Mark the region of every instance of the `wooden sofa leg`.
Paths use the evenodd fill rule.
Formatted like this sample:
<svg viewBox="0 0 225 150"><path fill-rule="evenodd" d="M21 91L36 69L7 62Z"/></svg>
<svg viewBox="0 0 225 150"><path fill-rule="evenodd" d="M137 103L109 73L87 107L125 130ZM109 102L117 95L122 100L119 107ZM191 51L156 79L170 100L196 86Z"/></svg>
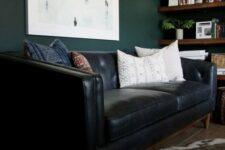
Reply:
<svg viewBox="0 0 225 150"><path fill-rule="evenodd" d="M203 120L205 130L206 129L210 128L209 127L210 121L210 114L211 113L207 114L205 118Z"/></svg>

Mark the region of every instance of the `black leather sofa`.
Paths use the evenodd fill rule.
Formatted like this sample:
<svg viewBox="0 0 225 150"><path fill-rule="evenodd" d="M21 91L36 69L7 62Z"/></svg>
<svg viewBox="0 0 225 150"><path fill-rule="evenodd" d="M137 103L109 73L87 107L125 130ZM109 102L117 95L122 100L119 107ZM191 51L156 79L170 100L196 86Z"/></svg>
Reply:
<svg viewBox="0 0 225 150"><path fill-rule="evenodd" d="M183 82L163 83L145 84L119 89L116 53L112 52L83 52L84 56L88 59L95 73L89 73L69 67L62 66L23 58L0 54L1 78L1 92L5 102L4 107L7 115L3 119L4 133L5 139L12 141L23 147L30 143L35 147L39 147L60 148L72 147L76 149L99 150L140 150L144 149L184 127L189 124L205 116L214 110L216 91L216 66L208 62L186 59L182 59L182 63L185 81ZM78 149L79 145L83 146Z"/></svg>

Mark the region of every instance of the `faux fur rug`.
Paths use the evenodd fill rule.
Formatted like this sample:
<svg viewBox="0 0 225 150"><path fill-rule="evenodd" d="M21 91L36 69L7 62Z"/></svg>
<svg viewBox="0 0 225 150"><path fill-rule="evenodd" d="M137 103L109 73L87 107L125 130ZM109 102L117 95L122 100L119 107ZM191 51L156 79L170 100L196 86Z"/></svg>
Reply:
<svg viewBox="0 0 225 150"><path fill-rule="evenodd" d="M174 147L159 149L162 150L225 150L225 139L219 138L215 139L208 139L194 142L194 143L187 145L189 146L183 147Z"/></svg>

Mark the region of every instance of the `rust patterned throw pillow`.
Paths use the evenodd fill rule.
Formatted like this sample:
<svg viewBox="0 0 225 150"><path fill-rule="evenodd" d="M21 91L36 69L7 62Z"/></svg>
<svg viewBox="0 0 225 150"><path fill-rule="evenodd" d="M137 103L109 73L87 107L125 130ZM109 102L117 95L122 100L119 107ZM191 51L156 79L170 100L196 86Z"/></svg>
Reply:
<svg viewBox="0 0 225 150"><path fill-rule="evenodd" d="M75 67L82 70L90 72L94 72L93 71L87 59L81 54L77 52L71 52L71 57L73 61Z"/></svg>

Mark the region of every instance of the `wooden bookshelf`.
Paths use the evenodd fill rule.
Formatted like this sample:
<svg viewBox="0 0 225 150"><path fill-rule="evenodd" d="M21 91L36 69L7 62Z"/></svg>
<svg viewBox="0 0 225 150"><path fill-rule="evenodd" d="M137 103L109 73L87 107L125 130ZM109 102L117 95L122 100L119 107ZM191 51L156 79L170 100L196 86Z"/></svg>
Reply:
<svg viewBox="0 0 225 150"><path fill-rule="evenodd" d="M171 7L165 6L159 7L159 12L163 13L176 12L186 11L197 10L208 9L213 8L211 9L216 8L221 8L225 7L225 2L213 2L215 3L210 3L194 4L189 5L173 6L169 6Z"/></svg>
<svg viewBox="0 0 225 150"><path fill-rule="evenodd" d="M178 44L181 45L214 45L225 44L225 38L218 39L214 38L210 39L188 39L178 40ZM161 40L160 43L160 45L168 45L174 41L176 40Z"/></svg>

